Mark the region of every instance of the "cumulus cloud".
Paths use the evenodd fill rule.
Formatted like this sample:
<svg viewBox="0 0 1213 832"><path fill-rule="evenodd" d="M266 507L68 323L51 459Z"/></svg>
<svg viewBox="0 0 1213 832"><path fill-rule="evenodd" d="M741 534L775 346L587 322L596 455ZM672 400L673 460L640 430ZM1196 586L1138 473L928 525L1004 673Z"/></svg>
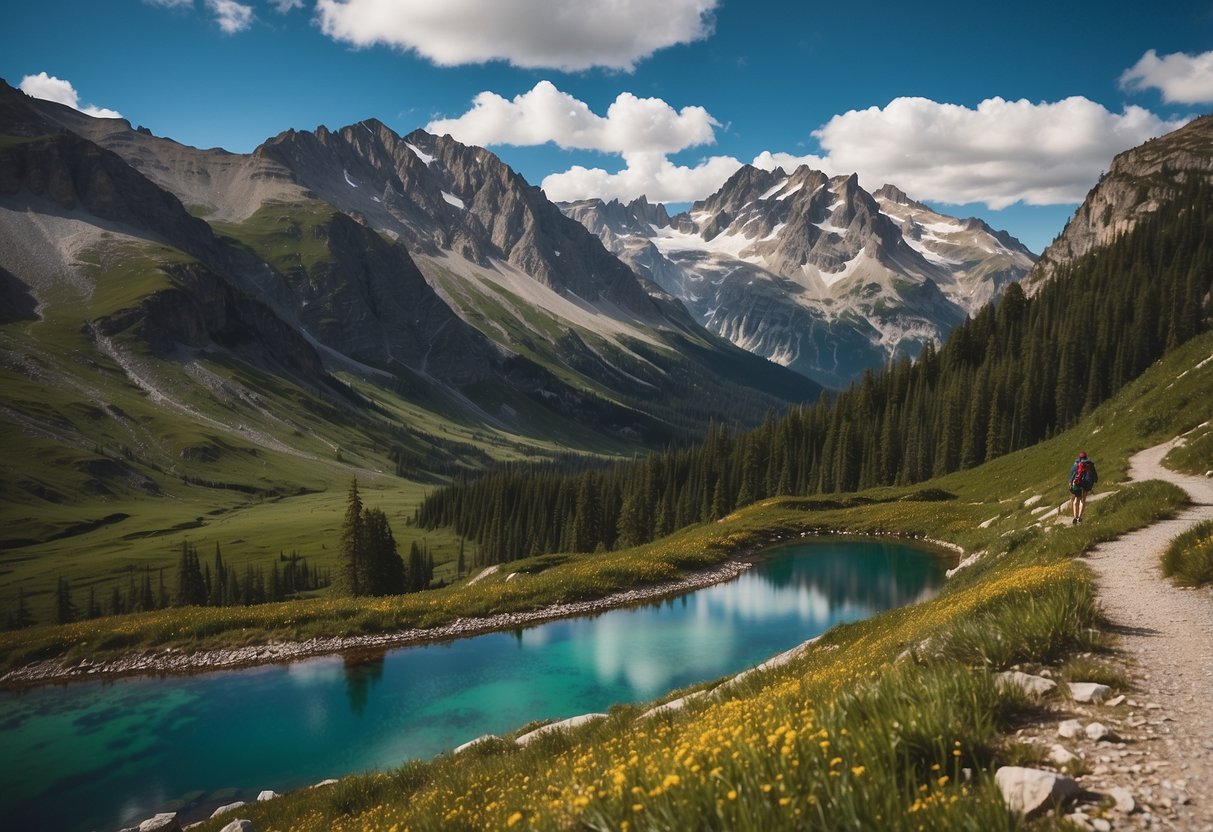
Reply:
<svg viewBox="0 0 1213 832"><path fill-rule="evenodd" d="M27 75L20 81L19 88L30 96L59 103L77 110L87 115L99 118L122 118L121 114L114 110L91 105L81 106L78 93L69 81L52 76L45 72L41 72L35 75Z"/></svg>
<svg viewBox="0 0 1213 832"><path fill-rule="evenodd" d="M1142 90L1152 88L1160 90L1165 101L1169 103L1198 104L1213 103L1213 51L1193 55L1174 53L1159 57L1152 48L1144 54L1135 65L1124 72L1120 79L1121 86L1126 89Z"/></svg>
<svg viewBox="0 0 1213 832"><path fill-rule="evenodd" d="M813 134L825 152L821 168L832 174L858 172L865 187L873 188L890 181L916 198L957 204L982 202L996 211L1018 201L1033 205L1064 204L1081 201L1115 154L1182 126L1182 120L1164 121L1143 108L1130 106L1118 115L1085 98L1073 97L1056 102L1037 103L990 98L980 103L975 109L921 98L897 98L884 107L855 110L834 117Z"/></svg>
<svg viewBox="0 0 1213 832"><path fill-rule="evenodd" d="M175 8L189 6L193 6L194 0L144 0L145 4L168 8Z"/></svg>
<svg viewBox="0 0 1213 832"><path fill-rule="evenodd" d="M629 70L659 49L708 37L714 26L713 12L719 0L614 0L605 3L598 0L510 0L444 0L440 4L429 0L317 0L316 11L322 31L331 38L360 47L384 45L416 53L438 65L449 66L502 60L524 68L555 68L570 71L599 67Z"/></svg>
<svg viewBox="0 0 1213 832"><path fill-rule="evenodd" d="M286 13L294 9L303 8L304 4L303 0L271 0L271 5L280 13Z"/></svg>
<svg viewBox="0 0 1213 832"><path fill-rule="evenodd" d="M251 26L253 19L253 10L250 6L239 3L234 0L206 0L207 7L215 16L216 21L223 32L227 34L234 34L246 30Z"/></svg>
<svg viewBox="0 0 1213 832"><path fill-rule="evenodd" d="M1034 205L1079 203L1115 154L1183 125L1183 120L1164 121L1143 108L1131 106L1116 114L1085 98L1074 97L1055 102L1010 101L992 97L973 108L921 98L897 98L887 105L838 114L813 133L822 150L805 156L766 149L750 162L758 168L793 170L803 164L833 175L858 173L864 186L872 190L888 181L916 198L952 204L983 203L996 211L1019 201ZM511 100L488 91L477 95L470 110L458 117L433 121L426 128L470 144L531 146L552 143L566 149L591 150L623 157L623 170L578 166L547 176L541 184L552 199L571 200L593 197L631 199L643 194L653 201L682 202L705 198L719 188L743 163L729 155L710 156L692 164L677 164L668 157L692 147L713 144L719 123L702 107L675 108L662 100L621 93L602 116L593 112L588 105L545 81Z"/></svg>
<svg viewBox="0 0 1213 832"><path fill-rule="evenodd" d="M743 164L731 156L715 156L705 159L693 166L676 165L660 152L628 155L626 167L615 174L602 169L575 166L567 171L548 175L541 184L549 198L559 202L594 197L609 199L631 200L643 194L655 202L688 202L704 198L717 190Z"/></svg>
<svg viewBox="0 0 1213 832"><path fill-rule="evenodd" d="M562 148L593 150L610 153L673 153L694 145L712 143L717 123L703 107L688 106L679 111L657 98L639 98L627 92L621 93L609 107L605 117L593 113L587 104L562 91L546 80L538 82L533 89L510 100L488 91L476 95L471 110L456 118L432 121L426 128L432 133L448 133L464 143L475 144L540 145L551 141Z"/></svg>

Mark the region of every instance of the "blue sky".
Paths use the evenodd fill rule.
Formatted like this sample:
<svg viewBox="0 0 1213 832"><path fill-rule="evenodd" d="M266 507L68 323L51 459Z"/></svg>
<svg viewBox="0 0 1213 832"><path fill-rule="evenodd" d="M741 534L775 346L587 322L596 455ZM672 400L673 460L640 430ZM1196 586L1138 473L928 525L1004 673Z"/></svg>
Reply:
<svg viewBox="0 0 1213 832"><path fill-rule="evenodd" d="M870 191L887 181L950 213L981 216L1039 251L1057 232L1114 154L1213 106L1213 2L1118 2L983 4L956 2L875 4L712 0L443 0L43 0L8 4L0 37L0 77L35 94L118 112L133 123L191 145L247 151L281 130L340 126L374 116L402 134L420 126L448 130L462 140L487 146L555 198L638 195L679 204L708 195L740 164L812 164L834 174L856 172Z"/></svg>

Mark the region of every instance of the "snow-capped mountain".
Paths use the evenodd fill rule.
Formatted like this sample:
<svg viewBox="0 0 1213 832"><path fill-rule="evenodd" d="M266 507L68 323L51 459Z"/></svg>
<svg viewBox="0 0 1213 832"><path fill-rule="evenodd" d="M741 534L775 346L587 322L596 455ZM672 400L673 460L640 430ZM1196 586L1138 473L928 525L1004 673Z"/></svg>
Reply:
<svg viewBox="0 0 1213 832"><path fill-rule="evenodd" d="M591 200L562 204L565 213L581 222L633 268L679 298L706 327L738 344L830 386L844 386L870 367L879 367L896 356L916 354L927 341L935 340L1030 269L1036 257L1014 238L975 219L962 220L938 213L887 184L872 195L859 186L857 176L831 178L804 165L790 173L745 166L715 194L674 218L642 197L629 204Z"/></svg>

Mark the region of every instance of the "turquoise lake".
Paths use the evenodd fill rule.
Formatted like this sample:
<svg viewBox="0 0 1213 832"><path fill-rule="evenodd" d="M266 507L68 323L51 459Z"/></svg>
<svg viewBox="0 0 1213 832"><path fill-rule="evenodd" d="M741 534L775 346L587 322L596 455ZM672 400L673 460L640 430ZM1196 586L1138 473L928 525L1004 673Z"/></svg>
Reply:
<svg viewBox="0 0 1213 832"><path fill-rule="evenodd" d="M532 720L561 718L608 709L611 704L650 700L676 688L740 671L837 625L930 597L942 583L944 563L937 556L901 544L826 540L774 547L738 579L658 603L430 645L369 654L321 657L288 664L185 676L127 678L105 683L76 683L0 694L0 828L113 830L161 811L182 810L182 820L201 819L220 803L253 799L261 789L285 791L351 772L391 768L407 760L431 757L484 733L506 733Z"/></svg>

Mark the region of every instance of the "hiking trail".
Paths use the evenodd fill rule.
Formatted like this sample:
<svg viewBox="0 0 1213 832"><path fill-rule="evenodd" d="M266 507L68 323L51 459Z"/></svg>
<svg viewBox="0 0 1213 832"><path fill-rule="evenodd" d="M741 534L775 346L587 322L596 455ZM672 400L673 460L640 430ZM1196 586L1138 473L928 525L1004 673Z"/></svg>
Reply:
<svg viewBox="0 0 1213 832"><path fill-rule="evenodd" d="M1087 762L1092 771L1080 779L1085 787L1104 792L1113 785L1129 788L1141 808L1124 819L1156 829L1213 830L1213 589L1180 589L1161 573L1160 557L1172 539L1196 523L1213 517L1213 479L1181 474L1162 467L1161 460L1181 438L1139 452L1130 459L1129 478L1135 481L1157 479L1172 482L1187 492L1193 504L1173 517L1095 547L1086 558L1097 577L1100 602L1120 637L1119 647L1129 661L1136 688L1116 711L1126 717L1116 731L1129 741L1119 747L1101 748Z"/></svg>

